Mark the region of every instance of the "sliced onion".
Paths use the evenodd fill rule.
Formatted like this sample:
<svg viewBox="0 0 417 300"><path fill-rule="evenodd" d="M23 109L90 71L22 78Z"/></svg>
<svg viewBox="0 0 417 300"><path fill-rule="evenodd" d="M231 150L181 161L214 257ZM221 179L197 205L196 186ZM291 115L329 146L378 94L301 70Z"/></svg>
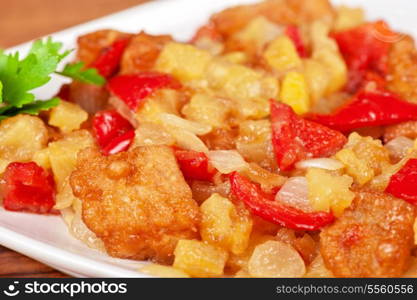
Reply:
<svg viewBox="0 0 417 300"><path fill-rule="evenodd" d="M391 156L397 160L399 160L403 158L407 155L409 151L414 145L414 141L406 137L402 136L401 136L392 140L385 145L385 148L389 151Z"/></svg>
<svg viewBox="0 0 417 300"><path fill-rule="evenodd" d="M131 123L135 128L139 128L139 123L136 117L135 112L130 109L126 104L126 103L117 97L113 96L111 96L109 100L109 103L114 106L114 107L118 113Z"/></svg>
<svg viewBox="0 0 417 300"><path fill-rule="evenodd" d="M286 205L296 208L305 212L312 212L314 211L312 207L308 198L308 185L306 177L291 177L287 181L276 195L275 200L280 202Z"/></svg>
<svg viewBox="0 0 417 300"><path fill-rule="evenodd" d="M196 134L186 130L174 128L166 128L169 132L174 138L176 140L176 144L180 147L187 150L192 150L194 151L207 153L210 151L209 150L202 140L196 136Z"/></svg>
<svg viewBox="0 0 417 300"><path fill-rule="evenodd" d="M344 168L344 164L339 161L335 159L327 158L315 158L317 159L312 159L301 161L296 164L296 168L301 169L314 168L318 168L328 170L338 170Z"/></svg>
<svg viewBox="0 0 417 300"><path fill-rule="evenodd" d="M181 118L173 114L164 113L160 113L160 118L164 125L172 126L181 129L191 132L197 135L205 135L211 132L212 130L212 126L195 122L187 120L183 118Z"/></svg>
<svg viewBox="0 0 417 300"><path fill-rule="evenodd" d="M139 128L135 132L135 138L132 148L139 146L148 146L169 145L175 145L175 140L161 125L152 123L141 123Z"/></svg>
<svg viewBox="0 0 417 300"><path fill-rule="evenodd" d="M240 171L246 169L248 165L240 154L235 150L220 150L216 151L209 151L208 155L210 163L222 174L229 174L236 171Z"/></svg>

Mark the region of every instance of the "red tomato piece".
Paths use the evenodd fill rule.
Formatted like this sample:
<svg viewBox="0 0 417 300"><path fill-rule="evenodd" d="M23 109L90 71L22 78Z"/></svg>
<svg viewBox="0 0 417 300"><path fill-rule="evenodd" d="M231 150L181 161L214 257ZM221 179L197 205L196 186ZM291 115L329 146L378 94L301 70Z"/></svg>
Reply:
<svg viewBox="0 0 417 300"><path fill-rule="evenodd" d="M154 72L143 72L143 73L131 75L120 75L113 78L108 82L108 88L111 93L126 103L131 110L136 111L138 107L142 104L143 100L157 90L165 88L176 89L181 89L181 84L175 79L171 75Z"/></svg>
<svg viewBox="0 0 417 300"><path fill-rule="evenodd" d="M93 129L96 140L102 150L103 154L107 155L114 154L127 149L134 140L135 134L133 126L116 111L114 110L108 110L106 111L98 112L93 119Z"/></svg>
<svg viewBox="0 0 417 300"><path fill-rule="evenodd" d="M292 40L296 47L297 51L301 58L306 58L307 56L307 52L305 44L303 40L302 39L299 27L292 25L288 25L285 30L285 34Z"/></svg>
<svg viewBox="0 0 417 300"><path fill-rule="evenodd" d="M186 179L191 180L212 181L213 177L217 172L214 167L212 167L206 154L202 152L198 152L190 150L185 150L174 148L174 153L181 170L185 178Z"/></svg>
<svg viewBox="0 0 417 300"><path fill-rule="evenodd" d="M108 78L115 74L119 67L122 56L130 40L131 39L121 39L123 40L118 40L114 42L111 46L103 50L101 54L91 66L92 67L97 69L99 73L104 77Z"/></svg>
<svg viewBox="0 0 417 300"><path fill-rule="evenodd" d="M52 213L53 207L55 204L55 188L52 176L46 171L33 162L23 163L15 162L8 165L3 176L3 194L4 198L3 205L6 210L15 211L22 211L40 214Z"/></svg>
<svg viewBox="0 0 417 300"><path fill-rule="evenodd" d="M302 230L315 231L334 222L335 219L333 213L321 212L306 213L294 207L286 205L274 200L274 196L265 193L258 184L251 182L251 181L235 172L230 175L231 189L232 195L238 200L243 202L253 214L259 216L265 220L284 227L297 230Z"/></svg>
<svg viewBox="0 0 417 300"><path fill-rule="evenodd" d="M389 184L385 191L386 192L398 198L405 200L413 205L417 205L417 159L410 159L399 172L398 172L391 177Z"/></svg>
<svg viewBox="0 0 417 300"><path fill-rule="evenodd" d="M347 141L346 137L341 133L324 126L317 123L306 120L295 114L291 107L285 104L271 100L271 113L272 141L275 155L278 165L281 170L291 170L296 162L304 159L316 157L326 157L332 155L342 148Z"/></svg>

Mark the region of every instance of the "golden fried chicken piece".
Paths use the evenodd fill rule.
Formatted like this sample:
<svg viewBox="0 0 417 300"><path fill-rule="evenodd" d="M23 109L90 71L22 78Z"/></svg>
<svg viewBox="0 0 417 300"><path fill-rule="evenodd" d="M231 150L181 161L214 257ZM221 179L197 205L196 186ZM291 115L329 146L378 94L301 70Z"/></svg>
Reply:
<svg viewBox="0 0 417 300"><path fill-rule="evenodd" d="M388 59L388 89L401 96L404 100L417 103L417 50L413 38L409 36L405 36L400 40L392 45Z"/></svg>
<svg viewBox="0 0 417 300"><path fill-rule="evenodd" d="M94 62L104 49L108 47L118 40L127 38L131 36L131 34L121 32L114 30L100 30L79 37L77 43L78 41L78 50L77 54L78 60L83 61L87 66Z"/></svg>
<svg viewBox="0 0 417 300"><path fill-rule="evenodd" d="M414 240L413 224L415 219L415 207L403 200L398 199L383 193L362 191L357 193L356 197L351 207L332 225L324 229L321 234L320 245L322 256L327 267L338 277L400 277L407 269Z"/></svg>
<svg viewBox="0 0 417 300"><path fill-rule="evenodd" d="M79 153L76 170L72 174L70 181L75 196L81 199L83 203L82 216L87 227L103 240L107 251L111 256L138 260L151 259L161 263L171 263L173 259L173 252L178 239L190 239L198 237L199 207L193 199L190 188L185 181L175 159L172 149L166 146L136 147L129 151L110 156L103 156L98 150L89 148Z"/></svg>
<svg viewBox="0 0 417 300"><path fill-rule="evenodd" d="M143 32L141 32L132 38L123 55L121 63L121 68L120 72L123 74L128 74L137 73L143 71L147 71L152 69L156 60L165 44L173 40L170 35L149 35Z"/></svg>
<svg viewBox="0 0 417 300"><path fill-rule="evenodd" d="M318 19L331 20L334 18L334 10L328 0L267 0L257 4L232 7L214 15L211 20L217 30L222 36L227 38L241 30L253 19L260 16L264 16L274 23L286 25L293 24L299 25L302 23L311 22Z"/></svg>
<svg viewBox="0 0 417 300"><path fill-rule="evenodd" d="M401 136L406 137L412 139L416 139L417 137L417 121L407 121L409 122L405 122L385 127L384 130L384 142L388 142L396 138Z"/></svg>

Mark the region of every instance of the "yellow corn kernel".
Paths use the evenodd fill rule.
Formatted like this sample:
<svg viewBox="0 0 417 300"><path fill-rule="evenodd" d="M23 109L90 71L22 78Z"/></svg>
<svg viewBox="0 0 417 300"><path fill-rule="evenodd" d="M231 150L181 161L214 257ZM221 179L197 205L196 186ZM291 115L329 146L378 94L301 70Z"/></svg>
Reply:
<svg viewBox="0 0 417 300"><path fill-rule="evenodd" d="M307 171L306 177L308 184L308 194L309 200L315 210L320 211L325 211L329 212L331 210L336 216L340 216L346 208L350 206L356 194L349 190L353 182L352 178L346 175L336 176L325 170L321 169L312 168Z"/></svg>
<svg viewBox="0 0 417 300"><path fill-rule="evenodd" d="M177 244L174 252L175 258L173 267L182 270L191 276L200 277L214 277L223 275L224 267L228 257L227 251L217 247L195 240L180 240Z"/></svg>
<svg viewBox="0 0 417 300"><path fill-rule="evenodd" d="M245 210L239 211L230 200L217 194L214 194L201 205L202 219L200 232L203 240L209 243L223 248L230 251L235 254L240 254L244 252L248 246L250 234L252 229L252 220Z"/></svg>
<svg viewBox="0 0 417 300"><path fill-rule="evenodd" d="M283 80L280 95L280 100L284 103L292 107L297 114L303 114L309 111L310 105L309 93L308 90L307 83L303 74L298 72L290 72L285 75Z"/></svg>
<svg viewBox="0 0 417 300"><path fill-rule="evenodd" d="M153 276L161 278L189 278L190 276L184 272L178 269L168 266L161 265L157 264L153 264L151 263L139 268L139 271L150 275Z"/></svg>
<svg viewBox="0 0 417 300"><path fill-rule="evenodd" d="M364 23L365 16L364 11L360 8L354 8L345 6L341 6L337 8L336 18L335 23L333 27L333 31L337 31L336 32L348 30L356 27L359 26Z"/></svg>
<svg viewBox="0 0 417 300"><path fill-rule="evenodd" d="M197 48L191 45L172 42L166 45L159 56L154 68L159 71L172 74L181 81L189 81L201 79L208 64L212 57L208 52Z"/></svg>
<svg viewBox="0 0 417 300"><path fill-rule="evenodd" d="M362 186L371 180L375 175L374 170L370 167L366 161L358 158L352 149L345 148L340 151L334 156L345 165L347 174L353 177L358 184Z"/></svg>
<svg viewBox="0 0 417 300"><path fill-rule="evenodd" d="M308 85L311 98L312 102L315 103L319 100L324 97L328 88L330 81L330 76L325 65L318 61L312 59L308 59L304 61L304 74Z"/></svg>
<svg viewBox="0 0 417 300"><path fill-rule="evenodd" d="M61 101L59 105L53 108L50 113L49 121L48 124L57 127L64 133L68 133L74 130L80 129L81 124L88 119L88 113L76 104L65 101Z"/></svg>
<svg viewBox="0 0 417 300"><path fill-rule="evenodd" d="M69 134L62 139L55 142L50 143L48 147L49 157L56 184L57 184L57 189L59 192L63 188L65 180L71 173L74 169L76 165L78 151L94 145L94 140L92 136L88 131L84 130L78 130L80 131L75 131Z"/></svg>
<svg viewBox="0 0 417 300"><path fill-rule="evenodd" d="M269 44L263 55L266 62L271 68L278 72L284 72L292 69L297 68L302 66L302 61L292 40L284 35L279 37Z"/></svg>
<svg viewBox="0 0 417 300"><path fill-rule="evenodd" d="M218 98L211 96L207 94L197 93L191 98L190 102L185 105L182 110L182 114L189 120L204 124L209 125L216 128L227 127L227 122L228 116L231 110L230 105L224 101Z"/></svg>

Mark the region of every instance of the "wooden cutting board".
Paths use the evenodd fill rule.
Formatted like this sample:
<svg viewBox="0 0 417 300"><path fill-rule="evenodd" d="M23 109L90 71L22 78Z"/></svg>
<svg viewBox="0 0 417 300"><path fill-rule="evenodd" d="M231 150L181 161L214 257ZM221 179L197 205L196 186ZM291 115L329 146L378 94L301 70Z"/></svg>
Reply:
<svg viewBox="0 0 417 300"><path fill-rule="evenodd" d="M73 26L126 8L146 2L148 0L47 0L24 0L12 1L2 1L0 13L0 48L7 48L29 40ZM0 277L53 277L60 278L68 276L18 253L0 246Z"/></svg>

